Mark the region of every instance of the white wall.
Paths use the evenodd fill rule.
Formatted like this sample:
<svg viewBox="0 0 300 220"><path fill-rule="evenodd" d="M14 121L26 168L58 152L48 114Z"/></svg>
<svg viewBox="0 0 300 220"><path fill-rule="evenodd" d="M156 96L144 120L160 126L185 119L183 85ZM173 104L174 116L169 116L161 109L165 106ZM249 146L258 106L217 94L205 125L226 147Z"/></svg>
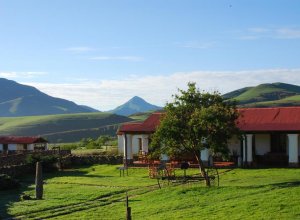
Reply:
<svg viewBox="0 0 300 220"><path fill-rule="evenodd" d="M298 137L298 156L300 156L300 134Z"/></svg>
<svg viewBox="0 0 300 220"><path fill-rule="evenodd" d="M236 137L231 138L228 142L228 146L230 154L231 156L233 152L233 151L237 152L237 155L241 156L241 145L240 140Z"/></svg>
<svg viewBox="0 0 300 220"><path fill-rule="evenodd" d="M28 144L27 146L27 150L34 150L34 146L36 145L33 144Z"/></svg>
<svg viewBox="0 0 300 220"><path fill-rule="evenodd" d="M263 155L271 151L271 136L268 134L255 134L255 154L258 155Z"/></svg>
<svg viewBox="0 0 300 220"><path fill-rule="evenodd" d="M139 152L139 138L142 138L142 144L143 144L147 145L144 149L148 151L148 140L146 142L144 139L149 137L149 135L145 134L136 134L131 136L132 138L132 153L134 154L138 154ZM118 135L118 150L119 154L120 154L124 153L124 136L122 135Z"/></svg>
<svg viewBox="0 0 300 220"><path fill-rule="evenodd" d="M117 135L118 139L118 152L119 154L123 154L124 152L124 139L123 135Z"/></svg>
<svg viewBox="0 0 300 220"><path fill-rule="evenodd" d="M268 134L255 134L255 152L253 152L257 155L263 155L269 152L270 152L271 148L270 143L271 142L270 135ZM238 138L234 137L228 141L228 147L230 151L230 154L232 154L232 151L235 151L239 154L237 155L241 155L241 148L240 141ZM299 141L300 143L300 138Z"/></svg>
<svg viewBox="0 0 300 220"><path fill-rule="evenodd" d="M22 144L16 144L16 149L19 150L24 150L24 145Z"/></svg>
<svg viewBox="0 0 300 220"><path fill-rule="evenodd" d="M17 144L8 144L8 150L10 151L17 150Z"/></svg>
<svg viewBox="0 0 300 220"><path fill-rule="evenodd" d="M139 152L139 138L143 137L140 135L133 135L132 138L132 153L134 154L138 154Z"/></svg>

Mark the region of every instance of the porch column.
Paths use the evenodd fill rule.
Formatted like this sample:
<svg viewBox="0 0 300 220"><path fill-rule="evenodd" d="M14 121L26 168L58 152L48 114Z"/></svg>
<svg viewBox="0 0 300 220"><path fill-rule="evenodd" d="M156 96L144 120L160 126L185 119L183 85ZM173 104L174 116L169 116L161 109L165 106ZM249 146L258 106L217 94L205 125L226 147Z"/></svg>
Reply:
<svg viewBox="0 0 300 220"><path fill-rule="evenodd" d="M132 135L130 134L125 134L123 135L124 145L124 159L128 161L125 161L130 164L131 163L133 159L132 148Z"/></svg>
<svg viewBox="0 0 300 220"><path fill-rule="evenodd" d="M241 151L243 151L242 160L243 165L246 165L247 160L246 155L247 155L246 150L246 138L244 135L242 138L242 146L243 150Z"/></svg>
<svg viewBox="0 0 300 220"><path fill-rule="evenodd" d="M142 151L146 153L148 153L148 146L149 144L148 135L143 135L142 138Z"/></svg>
<svg viewBox="0 0 300 220"><path fill-rule="evenodd" d="M201 151L200 156L201 159L205 165L208 165L209 155L209 151L206 147L205 149Z"/></svg>
<svg viewBox="0 0 300 220"><path fill-rule="evenodd" d="M289 162L289 166L296 167L299 165L298 154L298 134L288 134L288 145L289 151L288 149Z"/></svg>
<svg viewBox="0 0 300 220"><path fill-rule="evenodd" d="M247 161L248 165L251 165L253 161L252 145L252 142L253 134L247 134L246 137L247 141L246 139L247 147Z"/></svg>

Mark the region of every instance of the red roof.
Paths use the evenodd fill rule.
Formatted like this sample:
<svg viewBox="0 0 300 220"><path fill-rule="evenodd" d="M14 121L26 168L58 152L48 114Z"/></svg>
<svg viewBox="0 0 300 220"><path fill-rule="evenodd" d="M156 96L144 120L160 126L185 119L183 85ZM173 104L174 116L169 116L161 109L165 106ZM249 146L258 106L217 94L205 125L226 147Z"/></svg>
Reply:
<svg viewBox="0 0 300 220"><path fill-rule="evenodd" d="M246 131L300 131L300 107L280 107L276 108L252 108L238 109L241 114L238 120L238 126L241 130Z"/></svg>
<svg viewBox="0 0 300 220"><path fill-rule="evenodd" d="M12 136L0 136L0 144L25 144L42 143L47 143L47 140L44 139L40 137L30 137Z"/></svg>
<svg viewBox="0 0 300 220"><path fill-rule="evenodd" d="M163 113L152 113L144 122L138 123L128 123L121 125L121 127L119 129L118 134L126 132L127 133L150 133L154 132L156 128L159 124L160 122L160 118L162 114Z"/></svg>
<svg viewBox="0 0 300 220"><path fill-rule="evenodd" d="M238 120L238 127L243 131L261 132L272 131L300 131L300 107L278 107L276 108L242 108L238 110L241 114ZM159 125L160 119L163 113L154 113L147 118L144 122L138 123L132 123L124 124L119 128L119 134L124 132L129 133L150 133L154 132L157 126Z"/></svg>

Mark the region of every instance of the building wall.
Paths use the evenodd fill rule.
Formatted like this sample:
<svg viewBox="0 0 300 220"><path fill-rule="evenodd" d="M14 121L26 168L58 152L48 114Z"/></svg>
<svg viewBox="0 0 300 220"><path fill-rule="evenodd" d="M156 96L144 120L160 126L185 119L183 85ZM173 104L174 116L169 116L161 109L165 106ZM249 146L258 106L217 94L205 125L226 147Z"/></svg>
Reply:
<svg viewBox="0 0 300 220"><path fill-rule="evenodd" d="M228 142L228 146L230 154L231 155L236 154L240 156L241 156L241 145L240 140L236 137L231 138Z"/></svg>
<svg viewBox="0 0 300 220"><path fill-rule="evenodd" d="M141 138L141 135L133 135L132 138L132 153L134 154L138 154L139 152L139 138Z"/></svg>
<svg viewBox="0 0 300 220"><path fill-rule="evenodd" d="M132 153L134 154L138 154L139 152L139 142L140 144L139 140L140 138L143 139L143 138L148 137L148 135L142 134L131 135L132 141ZM119 154L123 154L124 152L124 136L122 135L118 135L118 150ZM147 148L148 150L148 145ZM142 143L143 145L143 142Z"/></svg>
<svg viewBox="0 0 300 220"><path fill-rule="evenodd" d="M141 135L131 135L131 139L132 147L131 145L132 153L134 154L138 154L139 152L139 139L137 139L141 137ZM118 135L118 149L119 154L123 154L124 152L124 135Z"/></svg>
<svg viewBox="0 0 300 220"><path fill-rule="evenodd" d="M8 149L9 151L13 151L17 150L17 144L8 144Z"/></svg>
<svg viewBox="0 0 300 220"><path fill-rule="evenodd" d="M24 145L22 144L16 144L16 149L19 150L24 150Z"/></svg>
<svg viewBox="0 0 300 220"><path fill-rule="evenodd" d="M34 150L34 148L35 144L28 144L27 146L27 150Z"/></svg>
<svg viewBox="0 0 300 220"><path fill-rule="evenodd" d="M300 157L300 135L299 133L298 140L298 154Z"/></svg>
<svg viewBox="0 0 300 220"><path fill-rule="evenodd" d="M257 155L263 155L271 151L271 136L268 134L256 134L254 135L255 139L255 152L253 152Z"/></svg>
<svg viewBox="0 0 300 220"><path fill-rule="evenodd" d="M117 136L118 138L118 153L120 154L124 154L124 142L123 135L119 135Z"/></svg>
<svg viewBox="0 0 300 220"><path fill-rule="evenodd" d="M8 144L8 150L10 151L21 150L25 150L24 148L24 144ZM27 150L34 150L35 144L27 144ZM3 151L3 144L0 144L0 151ZM48 149L47 144L48 146L47 142L46 145L45 150L47 150ZM38 143L37 145L39 145Z"/></svg>

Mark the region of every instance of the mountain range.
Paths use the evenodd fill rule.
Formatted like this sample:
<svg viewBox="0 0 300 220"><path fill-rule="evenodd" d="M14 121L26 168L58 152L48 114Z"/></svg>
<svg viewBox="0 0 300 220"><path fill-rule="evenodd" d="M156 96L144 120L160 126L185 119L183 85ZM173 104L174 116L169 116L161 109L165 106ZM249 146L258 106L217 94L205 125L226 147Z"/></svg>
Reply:
<svg viewBox="0 0 300 220"><path fill-rule="evenodd" d="M0 78L0 86L1 90L0 97L0 117L32 116L37 115L73 114L76 113L85 113L100 112L95 109L88 106L82 105L78 105L71 101L64 99L53 97L46 94L31 86L23 85L11 80ZM120 106L108 112L120 115L126 116L137 113L142 112L154 111L162 108L149 103L139 97L135 96L127 102Z"/></svg>
<svg viewBox="0 0 300 220"><path fill-rule="evenodd" d="M25 85L20 84L14 81L0 78L0 86L1 90L0 95L0 116L5 117L24 116L41 115L60 114L77 113L96 112L98 111L89 107L77 105L76 103L64 99L58 98L53 97L46 94L33 87Z"/></svg>
<svg viewBox="0 0 300 220"><path fill-rule="evenodd" d="M0 97L0 117L30 116L39 115L71 114L78 113L88 113L99 112L99 111L88 106L80 105L68 100L53 97L46 94L31 86L23 85L11 80L0 78L0 86L1 90ZM236 90L223 95L224 98L228 100L235 100L239 107L263 107L286 106L300 106L300 86L277 82L279 83L269 83L251 87L247 87ZM149 103L137 96L135 96L125 103L112 110L108 111L108 113L116 114L126 116L139 113L157 111L163 108Z"/></svg>

